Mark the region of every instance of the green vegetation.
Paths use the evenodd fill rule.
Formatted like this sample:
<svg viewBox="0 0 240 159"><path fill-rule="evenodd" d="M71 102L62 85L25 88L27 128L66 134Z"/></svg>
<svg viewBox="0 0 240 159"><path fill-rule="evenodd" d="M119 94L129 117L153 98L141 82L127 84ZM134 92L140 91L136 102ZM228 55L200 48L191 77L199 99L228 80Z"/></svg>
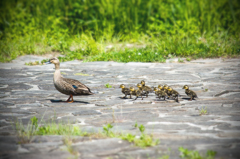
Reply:
<svg viewBox="0 0 240 159"><path fill-rule="evenodd" d="M195 58L240 56L240 36L239 32L240 20L240 3L236 0L200 0L171 0L167 1L161 0L87 0L83 1L79 0L70 0L66 1L62 0L21 0L11 1L0 1L0 62L6 62L16 58L18 56L28 54L36 54L40 55L53 52L58 52L66 56L64 57L59 57L60 61L67 61L75 59L90 61L112 61L127 62L132 61L153 62L151 61L163 62L170 56Z"/></svg>
<svg viewBox="0 0 240 159"><path fill-rule="evenodd" d="M184 60L183 60L179 58L178 57L178 62L183 63L184 63Z"/></svg>
<svg viewBox="0 0 240 159"><path fill-rule="evenodd" d="M119 138L127 141L132 143L136 146L144 148L145 147L155 146L159 144L159 140L154 140L152 136L145 133L145 128L142 124L138 125L136 121L134 127L139 129L141 135L137 136L129 133L118 133L112 131L113 125L109 124L105 125L102 132L90 133L85 132L81 131L80 127L69 124L56 123L52 120L50 123L40 124L37 117L33 116L27 126L25 126L19 121L15 122L15 127L17 134L19 144L30 143L33 135L64 135L63 142L69 152L76 157L80 154L72 148L72 144L75 136L84 136L98 138L105 138L109 137L114 138ZM205 157L201 156L198 151L189 150L182 147L180 147L179 150L181 153L180 157L184 159L214 159L216 152L208 150ZM168 159L170 155L164 155L158 159Z"/></svg>
<svg viewBox="0 0 240 159"><path fill-rule="evenodd" d="M204 115L208 114L206 106L205 109L203 106L199 111L199 115Z"/></svg>
<svg viewBox="0 0 240 159"><path fill-rule="evenodd" d="M34 115L33 119L32 117L30 121L27 126L28 127L24 127L24 126L21 121L16 121L15 124L15 128L16 130L19 143L28 143L30 142L38 127L38 117L37 119Z"/></svg>
<svg viewBox="0 0 240 159"><path fill-rule="evenodd" d="M70 124L64 124L58 123L58 124L52 121L43 125L39 126L38 122L38 118L34 116L25 128L22 123L23 122L16 122L15 125L16 130L19 141L19 143L29 143L34 135L55 135L76 136L84 136L102 138L110 137L115 138L119 138L134 143L135 146L144 147L154 146L158 144L159 144L159 140L154 140L152 136L144 133L145 129L146 128L142 125L138 126L137 127L141 133L141 135L139 138L132 134L128 133L127 134L121 133L116 133L112 131L113 125L109 124L103 126L103 132L93 133L82 132L79 126L74 126ZM71 145L68 141L64 139L64 143L66 143L66 145Z"/></svg>
<svg viewBox="0 0 240 159"><path fill-rule="evenodd" d="M191 61L191 58L187 57L186 59L187 61Z"/></svg>
<svg viewBox="0 0 240 159"><path fill-rule="evenodd" d="M81 73L76 73L73 75L85 76L90 76L92 75Z"/></svg>
<svg viewBox="0 0 240 159"><path fill-rule="evenodd" d="M112 84L111 86L108 82L106 85L105 83L105 87L108 88L112 88Z"/></svg>
<svg viewBox="0 0 240 159"><path fill-rule="evenodd" d="M214 159L216 154L216 152L214 151L208 150L205 156L204 157L200 155L198 151L191 150L185 149L182 147L180 147L179 150L181 153L180 157L184 159Z"/></svg>

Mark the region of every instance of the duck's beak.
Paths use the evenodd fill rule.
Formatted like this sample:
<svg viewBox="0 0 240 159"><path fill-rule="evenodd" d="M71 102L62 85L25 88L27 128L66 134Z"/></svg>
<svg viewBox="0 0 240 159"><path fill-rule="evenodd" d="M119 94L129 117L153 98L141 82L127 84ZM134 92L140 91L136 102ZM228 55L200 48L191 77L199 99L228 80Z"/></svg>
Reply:
<svg viewBox="0 0 240 159"><path fill-rule="evenodd" d="M185 87L181 88L184 89L184 88Z"/></svg>
<svg viewBox="0 0 240 159"><path fill-rule="evenodd" d="M50 59L47 63L46 61L45 64L51 64Z"/></svg>

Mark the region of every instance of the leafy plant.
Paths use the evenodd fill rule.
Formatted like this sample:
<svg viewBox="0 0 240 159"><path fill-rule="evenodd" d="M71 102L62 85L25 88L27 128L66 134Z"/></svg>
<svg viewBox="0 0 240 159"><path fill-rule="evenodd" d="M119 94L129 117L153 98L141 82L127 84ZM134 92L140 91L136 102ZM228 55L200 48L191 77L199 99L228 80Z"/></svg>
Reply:
<svg viewBox="0 0 240 159"><path fill-rule="evenodd" d="M113 127L110 123L105 126L103 126L103 131L107 136L111 136L109 135L114 134L110 131L111 127L112 129Z"/></svg>
<svg viewBox="0 0 240 159"><path fill-rule="evenodd" d="M184 61L182 59L178 58L178 62L183 63Z"/></svg>
<svg viewBox="0 0 240 159"><path fill-rule="evenodd" d="M204 115L208 114L206 106L205 108L202 107L199 111L200 114L198 115Z"/></svg>
<svg viewBox="0 0 240 159"><path fill-rule="evenodd" d="M179 150L181 153L180 157L184 159L214 159L216 154L216 152L214 151L208 150L205 156L204 157L200 155L198 151L190 150L186 149L182 147L180 147Z"/></svg>
<svg viewBox="0 0 240 159"><path fill-rule="evenodd" d="M136 122L134 126L136 128L138 128L138 123Z"/></svg>
<svg viewBox="0 0 240 159"><path fill-rule="evenodd" d="M111 86L108 82L106 85L105 83L105 87L108 88L112 88L112 84Z"/></svg>

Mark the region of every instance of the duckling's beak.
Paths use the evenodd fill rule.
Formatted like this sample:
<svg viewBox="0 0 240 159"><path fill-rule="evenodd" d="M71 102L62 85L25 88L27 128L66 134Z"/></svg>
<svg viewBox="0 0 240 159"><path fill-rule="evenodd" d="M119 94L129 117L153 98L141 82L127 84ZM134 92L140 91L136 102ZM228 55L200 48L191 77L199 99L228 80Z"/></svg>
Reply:
<svg viewBox="0 0 240 159"><path fill-rule="evenodd" d="M185 87L181 88L184 89L185 89Z"/></svg>

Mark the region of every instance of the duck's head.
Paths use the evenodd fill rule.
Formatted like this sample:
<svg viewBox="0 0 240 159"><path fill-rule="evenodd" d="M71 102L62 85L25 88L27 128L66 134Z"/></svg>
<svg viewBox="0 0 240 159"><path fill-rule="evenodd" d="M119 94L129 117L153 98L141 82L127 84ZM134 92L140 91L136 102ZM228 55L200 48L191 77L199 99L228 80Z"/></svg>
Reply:
<svg viewBox="0 0 240 159"><path fill-rule="evenodd" d="M189 89L189 86L188 85L184 85L182 89Z"/></svg>
<svg viewBox="0 0 240 159"><path fill-rule="evenodd" d="M164 87L164 89L168 89L168 85L166 84L162 87Z"/></svg>
<svg viewBox="0 0 240 159"><path fill-rule="evenodd" d="M154 90L155 92L159 90L159 88L155 87L154 86Z"/></svg>
<svg viewBox="0 0 240 159"><path fill-rule="evenodd" d="M131 90L129 91L133 91L136 90L132 87L128 88Z"/></svg>
<svg viewBox="0 0 240 159"><path fill-rule="evenodd" d="M145 84L145 81L143 80L142 79L141 83L144 87Z"/></svg>
<svg viewBox="0 0 240 159"><path fill-rule="evenodd" d="M167 89L167 90L172 91L172 88L169 86Z"/></svg>
<svg viewBox="0 0 240 159"><path fill-rule="evenodd" d="M52 58L48 61L49 63L58 64L60 63L58 58L57 57L53 57L55 58Z"/></svg>
<svg viewBox="0 0 240 159"><path fill-rule="evenodd" d="M123 84L121 84L119 88L125 88L125 85Z"/></svg>
<svg viewBox="0 0 240 159"><path fill-rule="evenodd" d="M162 85L158 85L158 88L161 89L164 87Z"/></svg>
<svg viewBox="0 0 240 159"><path fill-rule="evenodd" d="M138 83L137 86L139 88L143 87L142 86L142 84Z"/></svg>

